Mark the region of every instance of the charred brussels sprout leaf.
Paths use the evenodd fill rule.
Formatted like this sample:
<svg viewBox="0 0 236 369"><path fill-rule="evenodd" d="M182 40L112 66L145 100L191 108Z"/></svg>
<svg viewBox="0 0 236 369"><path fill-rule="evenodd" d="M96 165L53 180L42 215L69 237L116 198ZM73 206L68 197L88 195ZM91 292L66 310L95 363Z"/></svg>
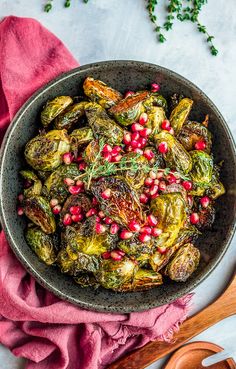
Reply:
<svg viewBox="0 0 236 369"><path fill-rule="evenodd" d="M84 127L74 130L70 135L71 149L73 152L77 152L78 150L79 149L85 145L90 144L88 143L94 139L92 138L94 138L92 129L88 127Z"/></svg>
<svg viewBox="0 0 236 369"><path fill-rule="evenodd" d="M178 136L178 139L187 151L195 150L194 149L195 144L199 141L204 141L206 144L206 148L207 149L203 150L210 154L212 143L212 136L209 130L202 124L197 122L192 122L192 121L184 124Z"/></svg>
<svg viewBox="0 0 236 369"><path fill-rule="evenodd" d="M172 169L175 169L181 173L186 174L192 169L192 160L190 155L189 154L175 137L165 131L163 131L158 134L154 136L154 141L158 144L162 142L166 142L168 147L168 149L167 153L163 154L164 159L167 166L168 167Z"/></svg>
<svg viewBox="0 0 236 369"><path fill-rule="evenodd" d="M36 174L29 170L22 170L21 172L20 170L20 175L25 179L31 182L32 184L33 185L28 188L24 189L24 196L27 197L28 197L41 194L42 187L42 183L41 182L36 175Z"/></svg>
<svg viewBox="0 0 236 369"><path fill-rule="evenodd" d="M59 96L54 99L50 101L47 102L45 107L44 108L41 113L41 121L43 126L46 127L64 110L70 105L73 103L73 99L69 96Z"/></svg>
<svg viewBox="0 0 236 369"><path fill-rule="evenodd" d="M84 114L84 110L85 106L88 103L85 101L81 101L81 102L68 106L64 111L57 116L54 122L54 125L56 129L64 129L68 130L72 128L79 120Z"/></svg>
<svg viewBox="0 0 236 369"><path fill-rule="evenodd" d="M130 221L135 220L142 224L143 224L144 220L144 215L142 211L140 203L136 193L123 178L117 177L105 177L100 179L96 182L92 182L91 190L94 195L98 200L104 212L116 222L122 225L127 226ZM106 189L110 189L111 193L108 201L103 198L102 194Z"/></svg>
<svg viewBox="0 0 236 369"><path fill-rule="evenodd" d="M48 202L44 197L40 196L32 196L32 197L25 199L23 204L24 206L24 212L27 217L35 224L39 226L46 234L50 234L55 232L56 228L56 225L53 213L52 212L51 208Z"/></svg>
<svg viewBox="0 0 236 369"><path fill-rule="evenodd" d="M86 163L90 165L91 164L97 161L99 161L100 157L100 149L99 142L95 140L92 140L87 146L84 151L83 156Z"/></svg>
<svg viewBox="0 0 236 369"><path fill-rule="evenodd" d="M215 209L211 203L206 209L202 208L198 213L199 217L199 221L197 225L195 226L201 231L203 231L211 228L214 222L215 218Z"/></svg>
<svg viewBox="0 0 236 369"><path fill-rule="evenodd" d="M118 102L120 99L121 101L122 96L119 92L112 88L108 86L103 82L99 80L96 80L90 77L87 77L84 82L83 87L85 95L89 97L90 99L91 100L99 104L104 108L108 108L112 106Z"/></svg>
<svg viewBox="0 0 236 369"><path fill-rule="evenodd" d="M195 150L190 152L191 157L193 166L190 175L194 184L199 185L207 186L211 182L213 170L213 161L212 156L209 155L203 151L197 150Z"/></svg>
<svg viewBox="0 0 236 369"><path fill-rule="evenodd" d="M160 285L163 283L162 276L162 275L151 270L145 269L139 269L135 274L132 282L128 283L125 284L121 286L121 291L125 292L130 291L143 291Z"/></svg>
<svg viewBox="0 0 236 369"><path fill-rule="evenodd" d="M199 250L190 243L188 243L180 248L175 254L174 256L168 264L165 270L166 275L168 275L170 279L171 279L178 282L185 282L196 269L199 263L200 259L200 254Z"/></svg>
<svg viewBox="0 0 236 369"><path fill-rule="evenodd" d="M121 144L123 138L124 132L122 128L113 120L108 116L105 110L99 105L95 103L87 103L85 110L88 121L88 123L91 128L96 139L103 137L107 140L105 141L112 144Z"/></svg>
<svg viewBox="0 0 236 369"><path fill-rule="evenodd" d="M124 177L131 187L132 188L136 189L136 190L141 188L144 184L145 179L147 175L147 171L145 169L145 165L148 166L148 160L143 156L138 156L137 158L137 154L133 153L129 153L125 155L124 154L123 159L128 161L133 158L135 159L135 167L132 163L127 163L126 165L129 169L124 170L124 174L123 172Z"/></svg>
<svg viewBox="0 0 236 369"><path fill-rule="evenodd" d="M145 126L146 127L152 129L151 137L156 134L159 133L161 124L166 118L164 109L161 107L157 107L155 106L151 108L148 114L148 121Z"/></svg>
<svg viewBox="0 0 236 369"><path fill-rule="evenodd" d="M52 130L47 133L39 135L34 138L28 142L25 148L25 158L28 164L36 170L51 171L59 166L62 162L62 155L70 150L70 144L69 137L66 132L66 130Z"/></svg>
<svg viewBox="0 0 236 369"><path fill-rule="evenodd" d="M50 265L54 263L56 259L55 246L55 239L54 235L49 235L43 232L40 228L36 226L32 226L27 229L25 237L28 244L35 253L36 253L40 260L42 260L45 264Z"/></svg>
<svg viewBox="0 0 236 369"><path fill-rule="evenodd" d="M183 100L182 98L176 107L175 107L171 113L170 117L170 121L171 125L173 128L175 133L178 134L181 130L183 125L187 119L192 107L193 102L194 101L188 98L183 98Z"/></svg>
<svg viewBox="0 0 236 369"><path fill-rule="evenodd" d="M138 120L139 117L144 111L143 103L149 95L149 91L145 91L141 92L138 92L125 98L118 102L118 104L112 107L109 111L121 125L126 126L127 126Z"/></svg>

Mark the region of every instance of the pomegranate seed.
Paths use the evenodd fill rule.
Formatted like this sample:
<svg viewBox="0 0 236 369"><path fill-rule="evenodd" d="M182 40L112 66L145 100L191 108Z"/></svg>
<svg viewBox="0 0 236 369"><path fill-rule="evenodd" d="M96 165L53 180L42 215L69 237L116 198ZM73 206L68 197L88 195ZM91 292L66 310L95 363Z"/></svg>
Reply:
<svg viewBox="0 0 236 369"><path fill-rule="evenodd" d="M18 206L17 211L18 216L22 216L24 213L23 207L19 207Z"/></svg>
<svg viewBox="0 0 236 369"><path fill-rule="evenodd" d="M79 165L79 170L81 171L85 170L85 169L87 165L83 160Z"/></svg>
<svg viewBox="0 0 236 369"><path fill-rule="evenodd" d="M100 222L101 220L102 219L98 216L96 216L95 220L97 221L95 222Z"/></svg>
<svg viewBox="0 0 236 369"><path fill-rule="evenodd" d="M143 138L147 138L151 133L153 131L149 128L144 128L143 130L139 131L140 136L145 137Z"/></svg>
<svg viewBox="0 0 236 369"><path fill-rule="evenodd" d="M98 215L101 219L105 218L105 213L103 211L99 211Z"/></svg>
<svg viewBox="0 0 236 369"><path fill-rule="evenodd" d="M164 130L169 130L170 126L170 124L169 120L165 119L167 120L163 120L163 122L161 124L161 128Z"/></svg>
<svg viewBox="0 0 236 369"><path fill-rule="evenodd" d="M182 185L185 189L186 191L187 189L187 191L192 189L193 185L191 181L186 181L188 180L184 181L183 180Z"/></svg>
<svg viewBox="0 0 236 369"><path fill-rule="evenodd" d="M133 141L138 141L140 137L140 136L139 132L135 132L131 134L131 137L132 141L135 140Z"/></svg>
<svg viewBox="0 0 236 369"><path fill-rule="evenodd" d="M111 161L112 162L118 162L122 159L122 155L120 154L115 155L117 156L112 156Z"/></svg>
<svg viewBox="0 0 236 369"><path fill-rule="evenodd" d="M159 188L158 185L153 184L150 188L150 191L149 192L151 196L155 195L158 191Z"/></svg>
<svg viewBox="0 0 236 369"><path fill-rule="evenodd" d="M23 194L19 194L18 197L18 201L21 202L24 200L24 195Z"/></svg>
<svg viewBox="0 0 236 369"><path fill-rule="evenodd" d="M157 176L156 171L155 173L152 169L149 173L149 177L154 180L158 177Z"/></svg>
<svg viewBox="0 0 236 369"><path fill-rule="evenodd" d="M50 200L50 207L52 208L56 206L57 204L58 206L59 201L58 200L53 198L53 199Z"/></svg>
<svg viewBox="0 0 236 369"><path fill-rule="evenodd" d="M143 233L141 234L140 234L138 238L139 238L140 241L144 243L149 242L151 238L148 234Z"/></svg>
<svg viewBox="0 0 236 369"><path fill-rule="evenodd" d="M150 234L154 237L157 237L161 235L163 231L159 228L154 227L153 229L152 227L152 233Z"/></svg>
<svg viewBox="0 0 236 369"><path fill-rule="evenodd" d="M150 196L152 200L153 199L154 199L160 196L159 195L158 193L155 193Z"/></svg>
<svg viewBox="0 0 236 369"><path fill-rule="evenodd" d="M156 83L152 83L151 86L151 92L155 92L159 91L160 87L160 85Z"/></svg>
<svg viewBox="0 0 236 369"><path fill-rule="evenodd" d="M132 152L133 150L132 146L131 145L127 145L126 148L126 152Z"/></svg>
<svg viewBox="0 0 236 369"><path fill-rule="evenodd" d="M165 191L166 189L166 183L164 181L160 181L159 186L159 190L161 191Z"/></svg>
<svg viewBox="0 0 236 369"><path fill-rule="evenodd" d="M145 195L150 196L150 192L149 194L150 189L148 188L144 188L143 192L144 192Z"/></svg>
<svg viewBox="0 0 236 369"><path fill-rule="evenodd" d="M154 181L151 177L147 177L144 182L145 185L148 186L152 186L154 182Z"/></svg>
<svg viewBox="0 0 236 369"><path fill-rule="evenodd" d="M140 229L140 233L145 233L143 234L151 235L152 229L152 228L148 226L145 226Z"/></svg>
<svg viewBox="0 0 236 369"><path fill-rule="evenodd" d="M119 228L118 224L114 223L112 223L110 227L110 233L114 235L114 234L118 234L116 233L118 232L120 227Z"/></svg>
<svg viewBox="0 0 236 369"><path fill-rule="evenodd" d="M111 190L109 188L107 189L106 190L102 192L101 197L106 200L110 198L111 194Z"/></svg>
<svg viewBox="0 0 236 369"><path fill-rule="evenodd" d="M162 254L166 254L167 250L168 249L164 246L160 246L157 248L159 253Z"/></svg>
<svg viewBox="0 0 236 369"><path fill-rule="evenodd" d="M67 186L71 186L74 185L75 181L69 178L65 178L64 181L64 182Z"/></svg>
<svg viewBox="0 0 236 369"><path fill-rule="evenodd" d="M74 158L73 154L69 152L68 152L64 154L63 154L62 158L65 164L67 165L71 164Z"/></svg>
<svg viewBox="0 0 236 369"><path fill-rule="evenodd" d="M118 154L122 151L122 148L120 146L116 146L112 149L111 154L112 156L116 156Z"/></svg>
<svg viewBox="0 0 236 369"><path fill-rule="evenodd" d="M113 220L111 218L107 217L105 217L104 222L108 225L112 224L113 222Z"/></svg>
<svg viewBox="0 0 236 369"><path fill-rule="evenodd" d="M157 175L158 176L155 178L160 179L163 177L163 172L158 172Z"/></svg>
<svg viewBox="0 0 236 369"><path fill-rule="evenodd" d="M191 208L193 205L193 197L190 195L188 195L187 198L188 203Z"/></svg>
<svg viewBox="0 0 236 369"><path fill-rule="evenodd" d="M202 207L207 208L210 202L210 198L207 196L202 197L200 200L200 204L201 202Z"/></svg>
<svg viewBox="0 0 236 369"><path fill-rule="evenodd" d="M120 234L120 238L125 240L127 239L131 239L129 238L133 237L133 233L128 231L129 230L122 230Z"/></svg>
<svg viewBox="0 0 236 369"><path fill-rule="evenodd" d="M115 250L114 249L111 253L111 257L114 261L118 261L122 260L123 256Z"/></svg>
<svg viewBox="0 0 236 369"><path fill-rule="evenodd" d="M103 153L102 155L104 159L105 160L109 162L111 161L112 157L111 153L107 152Z"/></svg>
<svg viewBox="0 0 236 369"><path fill-rule="evenodd" d="M57 215L58 214L61 212L61 206L59 205L57 205L53 207L52 210L53 214Z"/></svg>
<svg viewBox="0 0 236 369"><path fill-rule="evenodd" d="M112 152L112 148L109 144L105 144L102 150L102 152L105 152L103 153L107 152L111 153Z"/></svg>
<svg viewBox="0 0 236 369"><path fill-rule="evenodd" d="M155 156L154 152L150 149L145 149L144 151L144 155L146 159L150 160L154 158Z"/></svg>
<svg viewBox="0 0 236 369"><path fill-rule="evenodd" d="M101 234L106 232L106 227L103 225L99 223L96 223L95 228L96 233Z"/></svg>
<svg viewBox="0 0 236 369"><path fill-rule="evenodd" d="M138 222L134 220L132 221L128 224L128 227L131 231L138 232L140 231L141 227L138 223Z"/></svg>
<svg viewBox="0 0 236 369"><path fill-rule="evenodd" d="M154 182L155 185L159 185L159 182L161 182L157 179L155 179Z"/></svg>
<svg viewBox="0 0 236 369"><path fill-rule="evenodd" d="M194 146L196 150L204 150L206 147L206 145L205 141L199 140L201 141L196 142Z"/></svg>
<svg viewBox="0 0 236 369"><path fill-rule="evenodd" d="M86 214L86 217L90 217L96 214L97 214L97 209L93 208L92 208L89 210L88 211Z"/></svg>
<svg viewBox="0 0 236 369"><path fill-rule="evenodd" d="M190 222L193 224L197 224L199 221L199 217L198 213L192 213L190 216Z"/></svg>
<svg viewBox="0 0 236 369"><path fill-rule="evenodd" d="M139 118L139 124L144 125L146 124L148 120L148 116L147 113L142 113Z"/></svg>
<svg viewBox="0 0 236 369"><path fill-rule="evenodd" d="M63 222L64 226L66 226L71 225L72 221L71 215L69 214L65 214L64 219L63 217Z"/></svg>
<svg viewBox="0 0 236 369"><path fill-rule="evenodd" d="M141 148L136 148L132 150L134 151L133 152L137 153L138 154L143 155L143 150L139 149Z"/></svg>
<svg viewBox="0 0 236 369"><path fill-rule="evenodd" d="M111 255L112 254L108 251L107 251L103 253L102 256L103 259L110 259Z"/></svg>
<svg viewBox="0 0 236 369"><path fill-rule="evenodd" d="M125 252L123 250L117 249L116 252L123 256L125 255Z"/></svg>
<svg viewBox="0 0 236 369"><path fill-rule="evenodd" d="M75 221L76 223L81 221L83 219L83 215L81 214L77 214L75 215L75 214L71 216L71 217L74 223Z"/></svg>
<svg viewBox="0 0 236 369"><path fill-rule="evenodd" d="M140 202L144 204L146 204L148 202L148 198L145 194L141 194L139 200L140 198Z"/></svg>
<svg viewBox="0 0 236 369"><path fill-rule="evenodd" d="M167 153L168 149L168 147L167 143L163 141L163 142L160 143L157 148L158 148L158 151L163 154Z"/></svg>
<svg viewBox="0 0 236 369"><path fill-rule="evenodd" d="M127 91L124 96L124 98L125 98L134 94L134 92L132 91Z"/></svg>
<svg viewBox="0 0 236 369"><path fill-rule="evenodd" d="M145 147L147 143L147 139L143 137L141 137L138 141L141 146L141 148Z"/></svg>
<svg viewBox="0 0 236 369"><path fill-rule="evenodd" d="M166 178L169 183L169 184L176 183L176 179L175 175L174 175L170 173L170 174L167 175Z"/></svg>
<svg viewBox="0 0 236 369"><path fill-rule="evenodd" d="M126 145L130 144L131 142L131 133L129 132L125 132L123 139L123 143Z"/></svg>
<svg viewBox="0 0 236 369"><path fill-rule="evenodd" d="M76 159L76 162L80 162L83 161L83 157L82 156L78 156Z"/></svg>
<svg viewBox="0 0 236 369"><path fill-rule="evenodd" d="M80 206L71 206L69 210L71 211L69 212L73 215L76 215L80 213L81 213L82 209Z"/></svg>
<svg viewBox="0 0 236 369"><path fill-rule="evenodd" d="M158 222L156 218L153 214L149 214L151 215L148 215L147 220L148 224L153 227L157 225Z"/></svg>
<svg viewBox="0 0 236 369"><path fill-rule="evenodd" d="M96 204L97 206L99 202L98 201L96 197L93 197L92 200L92 204L96 206Z"/></svg>
<svg viewBox="0 0 236 369"><path fill-rule="evenodd" d="M68 188L70 193L73 195L76 195L82 192L83 190L81 186L69 186L69 188Z"/></svg>
<svg viewBox="0 0 236 369"><path fill-rule="evenodd" d="M174 130L171 126L168 130L168 133L172 135L174 135Z"/></svg>
<svg viewBox="0 0 236 369"><path fill-rule="evenodd" d="M142 131L143 130L143 126L141 124L137 123L133 123L131 126L131 130L134 132Z"/></svg>
<svg viewBox="0 0 236 369"><path fill-rule="evenodd" d="M139 146L139 145L138 141L134 140L132 140L131 143L131 147L134 148L138 148Z"/></svg>

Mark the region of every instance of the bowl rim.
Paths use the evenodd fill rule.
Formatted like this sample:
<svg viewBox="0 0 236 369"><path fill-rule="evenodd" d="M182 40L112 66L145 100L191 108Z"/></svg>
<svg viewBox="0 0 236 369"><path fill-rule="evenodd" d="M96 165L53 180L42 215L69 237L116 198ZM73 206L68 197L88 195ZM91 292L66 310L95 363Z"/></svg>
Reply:
<svg viewBox="0 0 236 369"><path fill-rule="evenodd" d="M185 289L184 293L180 291L176 292L173 298L163 298L161 304L154 303L152 304L143 302L141 306L135 307L128 305L116 307L106 306L96 303L96 298L93 302L80 301L79 296L75 298L66 294L57 287L44 279L19 250L16 245L8 226L5 216L2 204L0 204L0 221L7 240L12 250L26 270L30 272L39 284L60 298L68 301L76 305L86 309L102 312L119 313L125 313L142 311L173 302L177 299L190 292L198 286L208 277L221 261L230 245L236 229L236 211L234 214L233 222L228 232L228 236L225 242L224 248L213 262L209 265L207 270L202 272L198 279L193 281L187 286L185 284ZM208 96L197 86L186 78L170 69L163 67L153 63L133 60L107 60L83 65L61 74L57 77L47 83L32 94L26 101L13 118L5 133L0 150L0 192L2 195L3 170L8 142L12 133L17 126L18 121L24 113L34 102L38 97L57 84L83 71L89 70L92 68L109 67L109 65L115 67L127 65L147 67L156 69L160 74L165 73L187 85L192 89L198 92L216 112L227 135L236 158L236 145L232 134L224 118L216 106Z"/></svg>

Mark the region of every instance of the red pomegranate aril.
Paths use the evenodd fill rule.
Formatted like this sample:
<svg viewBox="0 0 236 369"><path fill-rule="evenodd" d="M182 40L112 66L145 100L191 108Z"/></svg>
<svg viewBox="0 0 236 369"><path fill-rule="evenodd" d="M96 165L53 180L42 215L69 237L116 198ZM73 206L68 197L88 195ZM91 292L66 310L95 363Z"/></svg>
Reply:
<svg viewBox="0 0 236 369"><path fill-rule="evenodd" d="M85 169L87 165L83 160L79 165L79 170L81 170L81 171L85 170Z"/></svg>
<svg viewBox="0 0 236 369"><path fill-rule="evenodd" d="M77 215L81 213L82 209L80 206L71 206L70 209L69 208L71 214L73 215Z"/></svg>
<svg viewBox="0 0 236 369"><path fill-rule="evenodd" d="M141 137L141 139L140 137L138 141L141 146L141 148L144 148L145 147L147 143L147 139L143 137Z"/></svg>
<svg viewBox="0 0 236 369"><path fill-rule="evenodd" d="M76 223L81 221L83 219L83 215L81 214L75 214L71 216L71 217L74 223L75 222Z"/></svg>
<svg viewBox="0 0 236 369"><path fill-rule="evenodd" d="M86 217L90 217L97 214L97 209L93 208L91 208L91 210L90 208L86 214Z"/></svg>
<svg viewBox="0 0 236 369"><path fill-rule="evenodd" d="M105 152L103 153L107 152L111 153L112 152L112 148L109 144L105 144L102 150L102 152Z"/></svg>
<svg viewBox="0 0 236 369"><path fill-rule="evenodd" d="M166 189L166 183L164 181L160 181L159 186L159 190L161 191L165 191Z"/></svg>
<svg viewBox="0 0 236 369"><path fill-rule="evenodd" d="M154 227L153 229L152 227L152 231L151 235L154 237L159 237L162 233L163 232L162 229Z"/></svg>
<svg viewBox="0 0 236 369"><path fill-rule="evenodd" d="M151 92L155 92L159 91L160 87L160 85L156 83L152 83L151 86Z"/></svg>
<svg viewBox="0 0 236 369"><path fill-rule="evenodd" d="M67 165L71 164L74 158L73 154L70 152L66 152L68 153L63 154L62 158L64 163Z"/></svg>
<svg viewBox="0 0 236 369"><path fill-rule="evenodd" d="M56 206L57 204L58 206L59 201L56 199L54 198L50 200L50 207L52 208Z"/></svg>
<svg viewBox="0 0 236 369"><path fill-rule="evenodd" d="M110 233L113 234L113 235L118 233L120 226L119 228L118 224L114 223L112 223L110 227Z"/></svg>
<svg viewBox="0 0 236 369"><path fill-rule="evenodd" d="M96 223L95 228L96 233L101 234L106 232L106 227L100 223Z"/></svg>
<svg viewBox="0 0 236 369"><path fill-rule="evenodd" d="M120 238L125 240L127 239L131 239L129 238L133 237L133 233L127 230L122 230L120 234Z"/></svg>
<svg viewBox="0 0 236 369"><path fill-rule="evenodd" d="M152 186L154 182L154 181L151 177L147 177L144 182L145 185L148 186Z"/></svg>
<svg viewBox="0 0 236 369"><path fill-rule="evenodd" d="M108 251L107 251L103 253L102 256L103 259L110 259L111 255L112 254Z"/></svg>
<svg viewBox="0 0 236 369"><path fill-rule="evenodd" d="M140 231L141 227L137 221L134 220L132 221L128 224L128 227L131 231L138 232Z"/></svg>
<svg viewBox="0 0 236 369"><path fill-rule="evenodd" d="M113 222L113 220L111 218L107 217L105 217L104 222L108 225L112 224Z"/></svg>
<svg viewBox="0 0 236 369"><path fill-rule="evenodd" d="M153 131L149 128L143 128L143 130L139 131L140 136L145 137L143 138L147 138L151 133Z"/></svg>
<svg viewBox="0 0 236 369"><path fill-rule="evenodd" d="M110 198L111 194L111 190L109 188L105 190L104 190L101 195L102 198L106 200Z"/></svg>
<svg viewBox="0 0 236 369"><path fill-rule="evenodd" d="M155 185L159 185L160 181L157 179L155 179L154 182Z"/></svg>
<svg viewBox="0 0 236 369"><path fill-rule="evenodd" d="M131 142L134 141L138 141L140 137L140 136L139 132L135 132L131 134L131 140L132 138Z"/></svg>
<svg viewBox="0 0 236 369"><path fill-rule="evenodd" d="M65 214L64 219L63 217L63 222L64 226L67 226L72 224L72 219L70 214Z"/></svg>
<svg viewBox="0 0 236 369"><path fill-rule="evenodd" d="M143 126L141 124L137 123L133 123L131 126L131 130L134 132L138 132L143 130Z"/></svg>
<svg viewBox="0 0 236 369"><path fill-rule="evenodd" d="M99 211L98 214L98 215L101 219L105 218L105 213L103 211Z"/></svg>
<svg viewBox="0 0 236 369"><path fill-rule="evenodd" d="M150 188L144 188L143 191L144 194L149 197L150 195Z"/></svg>
<svg viewBox="0 0 236 369"><path fill-rule="evenodd" d="M139 124L144 125L146 124L148 120L148 117L147 112L146 114L145 112L141 114L139 118Z"/></svg>
<svg viewBox="0 0 236 369"><path fill-rule="evenodd" d="M153 194L149 197L152 199L156 199L155 198L159 197L159 193L158 192Z"/></svg>
<svg viewBox="0 0 236 369"><path fill-rule="evenodd" d="M210 198L207 196L205 196L200 199L200 203L202 207L207 208L210 202Z"/></svg>
<svg viewBox="0 0 236 369"><path fill-rule="evenodd" d="M18 206L17 211L18 216L22 216L24 213L23 207L19 207Z"/></svg>
<svg viewBox="0 0 236 369"><path fill-rule="evenodd" d="M96 216L96 220L95 218L96 222L101 222L101 218L98 216Z"/></svg>
<svg viewBox="0 0 236 369"><path fill-rule="evenodd" d="M131 133L130 132L126 132L124 135L123 139L123 143L126 145L129 145L131 142Z"/></svg>
<svg viewBox="0 0 236 369"><path fill-rule="evenodd" d="M158 151L163 154L167 153L168 149L168 146L166 142L164 141L160 143L157 148L158 148Z"/></svg>
<svg viewBox="0 0 236 369"><path fill-rule="evenodd" d="M156 194L157 193L159 188L158 185L153 184L150 188L150 191L149 192L151 196Z"/></svg>
<svg viewBox="0 0 236 369"><path fill-rule="evenodd" d="M155 171L151 170L149 173L149 177L154 180L157 178L157 175Z"/></svg>
<svg viewBox="0 0 236 369"><path fill-rule="evenodd" d="M82 192L83 190L81 186L76 186L76 185L74 186L69 186L69 188L68 188L70 193L73 195L76 195Z"/></svg>
<svg viewBox="0 0 236 369"><path fill-rule="evenodd" d="M111 161L112 157L111 153L107 152L103 153L102 155L104 159L105 160L109 162Z"/></svg>
<svg viewBox="0 0 236 369"><path fill-rule="evenodd" d="M198 213L192 213L190 216L190 222L193 224L197 224L199 221L199 217Z"/></svg>
<svg viewBox="0 0 236 369"><path fill-rule="evenodd" d="M132 146L131 145L127 145L125 149L127 153L128 152L132 152L133 150Z"/></svg>
<svg viewBox="0 0 236 369"><path fill-rule="evenodd" d="M139 148L140 145L139 145L138 141L134 140L131 141L131 146L133 149L138 148Z"/></svg>
<svg viewBox="0 0 236 369"><path fill-rule="evenodd" d="M92 199L92 203L94 206L98 205L99 202L98 201L96 197L93 197Z"/></svg>
<svg viewBox="0 0 236 369"><path fill-rule="evenodd" d="M75 184L75 181L73 179L69 178L65 178L64 181L64 182L67 186L71 186Z"/></svg>
<svg viewBox="0 0 236 369"><path fill-rule="evenodd" d="M118 162L122 159L122 155L120 154L115 155L117 156L112 156L111 161L112 162Z"/></svg>
<svg viewBox="0 0 236 369"><path fill-rule="evenodd" d="M140 233L145 233L143 234L151 235L152 229L152 228L148 226L145 226L140 229Z"/></svg>
<svg viewBox="0 0 236 369"><path fill-rule="evenodd" d="M163 172L158 172L156 178L159 179L163 178Z"/></svg>
<svg viewBox="0 0 236 369"><path fill-rule="evenodd" d="M197 142L196 142L194 147L195 147L196 150L204 150L206 147L206 145L205 141L201 140Z"/></svg>
<svg viewBox="0 0 236 369"><path fill-rule="evenodd" d="M136 92L131 91L127 91L124 96L124 98L128 98L127 97L132 95Z"/></svg>
<svg viewBox="0 0 236 369"><path fill-rule="evenodd" d="M149 200L147 196L145 195L147 194L141 194L139 200L140 198L140 202L143 204L146 204L148 201Z"/></svg>
<svg viewBox="0 0 236 369"><path fill-rule="evenodd" d="M193 185L191 181L184 181L183 180L182 185L185 189L186 190L188 191L192 189Z"/></svg>
<svg viewBox="0 0 236 369"><path fill-rule="evenodd" d="M171 184L176 183L176 179L175 175L174 175L170 173L170 174L167 175L166 178L170 185Z"/></svg>
<svg viewBox="0 0 236 369"><path fill-rule="evenodd" d="M79 162L83 161L83 157L81 155L79 156L74 160L79 163Z"/></svg>
<svg viewBox="0 0 236 369"><path fill-rule="evenodd" d="M119 146L115 146L115 148L114 146L111 152L111 155L114 156L115 156L121 152L122 150L123 149Z"/></svg>
<svg viewBox="0 0 236 369"><path fill-rule="evenodd" d="M151 238L148 234L142 233L138 236L138 237L140 241L144 243L149 242Z"/></svg>
<svg viewBox="0 0 236 369"><path fill-rule="evenodd" d="M123 256L125 255L125 252L123 250L117 249L116 252Z"/></svg>
<svg viewBox="0 0 236 369"><path fill-rule="evenodd" d="M148 215L147 220L148 224L153 227L154 227L156 226L158 222L156 218L153 214L149 214L151 215Z"/></svg>
<svg viewBox="0 0 236 369"><path fill-rule="evenodd" d="M76 183L77 186L83 187L84 186L84 182L80 180L77 180Z"/></svg>
<svg viewBox="0 0 236 369"><path fill-rule="evenodd" d="M139 148L135 148L134 150L133 148L133 152L137 153L138 154L143 155L143 150Z"/></svg>
<svg viewBox="0 0 236 369"><path fill-rule="evenodd" d="M193 206L193 197L190 195L187 196L188 205L191 207Z"/></svg>
<svg viewBox="0 0 236 369"><path fill-rule="evenodd" d="M18 197L18 201L21 203L24 199L24 195L23 194L19 194Z"/></svg>
<svg viewBox="0 0 236 369"><path fill-rule="evenodd" d="M115 250L111 251L111 257L114 261L118 261L122 260L123 256Z"/></svg>
<svg viewBox="0 0 236 369"><path fill-rule="evenodd" d="M163 122L161 124L161 128L164 130L168 130L170 128L170 124L169 120L165 119L167 120L163 120Z"/></svg>
<svg viewBox="0 0 236 369"><path fill-rule="evenodd" d="M164 246L160 246L157 248L160 254L166 254L167 250L168 249Z"/></svg>
<svg viewBox="0 0 236 369"><path fill-rule="evenodd" d="M53 207L52 210L53 214L57 215L58 214L61 212L61 206L59 205L57 205Z"/></svg>
<svg viewBox="0 0 236 369"><path fill-rule="evenodd" d="M168 133L172 135L174 135L174 130L171 126L168 130Z"/></svg>
<svg viewBox="0 0 236 369"><path fill-rule="evenodd" d="M155 156L155 155L151 149L145 149L144 152L144 157L148 160L150 160L154 158Z"/></svg>

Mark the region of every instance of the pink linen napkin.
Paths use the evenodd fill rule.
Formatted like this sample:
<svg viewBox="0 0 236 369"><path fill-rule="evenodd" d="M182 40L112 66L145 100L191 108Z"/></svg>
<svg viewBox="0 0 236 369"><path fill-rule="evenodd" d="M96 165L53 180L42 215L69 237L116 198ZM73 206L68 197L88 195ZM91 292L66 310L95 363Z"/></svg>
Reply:
<svg viewBox="0 0 236 369"><path fill-rule="evenodd" d="M40 286L35 281L21 265L12 252L2 231L0 238L0 342L11 350L14 355L28 359L26 367L30 369L102 369L128 351L142 346L153 339L169 340L179 325L186 317L191 299L191 294L177 300L171 304L140 313L122 314L99 313L83 309L61 300ZM0 130L2 138L7 127L17 111L32 93L49 81L63 72L78 66L77 62L61 42L52 34L33 19L21 18L11 16L4 19L0 24Z"/></svg>

